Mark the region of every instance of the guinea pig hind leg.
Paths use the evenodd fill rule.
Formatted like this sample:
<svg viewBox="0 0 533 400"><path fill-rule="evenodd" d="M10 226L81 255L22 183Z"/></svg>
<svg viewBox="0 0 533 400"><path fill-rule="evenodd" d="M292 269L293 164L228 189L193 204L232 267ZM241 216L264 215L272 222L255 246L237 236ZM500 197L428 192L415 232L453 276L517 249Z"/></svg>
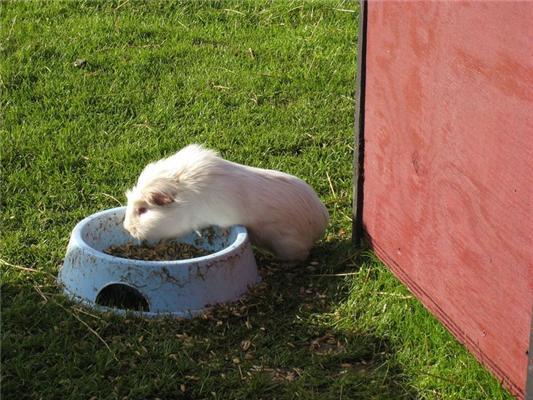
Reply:
<svg viewBox="0 0 533 400"><path fill-rule="evenodd" d="M279 260L291 262L297 262L304 261L308 258L311 246L301 241L290 238L281 238L273 243L273 251L275 255Z"/></svg>

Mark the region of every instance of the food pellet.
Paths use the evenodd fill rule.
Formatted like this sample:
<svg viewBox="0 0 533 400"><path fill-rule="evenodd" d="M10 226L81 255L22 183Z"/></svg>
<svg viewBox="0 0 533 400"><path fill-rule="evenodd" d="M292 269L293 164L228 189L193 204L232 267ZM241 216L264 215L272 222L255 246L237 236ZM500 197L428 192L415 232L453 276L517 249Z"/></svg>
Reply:
<svg viewBox="0 0 533 400"><path fill-rule="evenodd" d="M187 259L204 256L210 254L209 252L204 249L188 244L174 241L163 240L155 245L149 245L145 243L139 245L129 242L119 246L112 246L104 250L105 253L118 257L132 259L150 261L167 261Z"/></svg>

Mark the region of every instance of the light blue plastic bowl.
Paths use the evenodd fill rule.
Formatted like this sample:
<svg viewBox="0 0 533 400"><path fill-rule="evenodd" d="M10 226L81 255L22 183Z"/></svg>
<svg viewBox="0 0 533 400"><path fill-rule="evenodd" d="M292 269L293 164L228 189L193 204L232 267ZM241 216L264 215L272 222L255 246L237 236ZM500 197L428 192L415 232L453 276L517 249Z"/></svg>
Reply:
<svg viewBox="0 0 533 400"><path fill-rule="evenodd" d="M176 240L200 247L213 253L202 257L172 261L146 261L122 258L109 255L102 251L109 247L123 244L134 240L122 226L125 210L125 206L103 211L90 216L78 223L72 232L63 265L59 273L58 280L68 297L97 310L109 311L122 315L128 312L144 317L171 316L185 318L189 318L216 304L234 301L241 297L249 288L260 281L256 263L246 229L242 226L236 226L226 229L211 227L214 235L191 233ZM104 289L126 287L145 300L148 310L138 311L107 307L97 303L97 298Z"/></svg>

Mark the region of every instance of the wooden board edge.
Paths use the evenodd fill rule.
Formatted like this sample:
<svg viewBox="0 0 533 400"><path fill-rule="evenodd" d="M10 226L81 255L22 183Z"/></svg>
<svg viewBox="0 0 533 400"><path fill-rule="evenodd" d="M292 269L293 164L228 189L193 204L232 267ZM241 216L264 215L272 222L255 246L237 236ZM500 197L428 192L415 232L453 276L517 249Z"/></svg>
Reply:
<svg viewBox="0 0 533 400"><path fill-rule="evenodd" d="M515 384L498 366L496 362L483 353L475 341L470 338L441 308L435 300L427 293L404 271L402 267L395 262L371 236L367 234L366 238L370 244L375 253L380 259L394 274L417 298L455 337L460 342L476 357L476 359L489 369L493 375L497 377L501 385L508 389L512 395L516 396L520 400L524 400L526 397L523 389ZM529 365L532 368L531 357ZM530 355L531 353L531 343L530 345Z"/></svg>
<svg viewBox="0 0 533 400"><path fill-rule="evenodd" d="M360 0L359 19L358 56L357 64L358 66L356 82L354 137L353 176L353 199L352 222L352 244L356 247L360 245L363 238L363 187L364 173L363 169L364 165L364 141L365 99L365 83L366 61L367 15L367 0Z"/></svg>
<svg viewBox="0 0 533 400"><path fill-rule="evenodd" d="M533 399L533 318L532 316L530 332L530 337L528 355L528 369L527 373L526 394L526 399ZM533 317L533 309L531 314Z"/></svg>

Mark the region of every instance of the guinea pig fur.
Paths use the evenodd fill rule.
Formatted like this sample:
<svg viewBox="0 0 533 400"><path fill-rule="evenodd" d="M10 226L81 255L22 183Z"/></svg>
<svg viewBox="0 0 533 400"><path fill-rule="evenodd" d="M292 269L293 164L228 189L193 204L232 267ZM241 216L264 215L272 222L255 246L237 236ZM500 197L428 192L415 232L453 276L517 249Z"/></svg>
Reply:
<svg viewBox="0 0 533 400"><path fill-rule="evenodd" d="M126 193L128 203L123 227L133 236L140 239L155 240L176 237L212 225L227 227L234 225L243 225L247 227L252 243L273 253L279 260L298 261L306 259L314 242L322 237L329 220L328 212L312 188L302 180L294 176L278 171L251 167L224 160L213 151L196 144L191 144L169 157L147 165L138 178L136 186Z"/></svg>

